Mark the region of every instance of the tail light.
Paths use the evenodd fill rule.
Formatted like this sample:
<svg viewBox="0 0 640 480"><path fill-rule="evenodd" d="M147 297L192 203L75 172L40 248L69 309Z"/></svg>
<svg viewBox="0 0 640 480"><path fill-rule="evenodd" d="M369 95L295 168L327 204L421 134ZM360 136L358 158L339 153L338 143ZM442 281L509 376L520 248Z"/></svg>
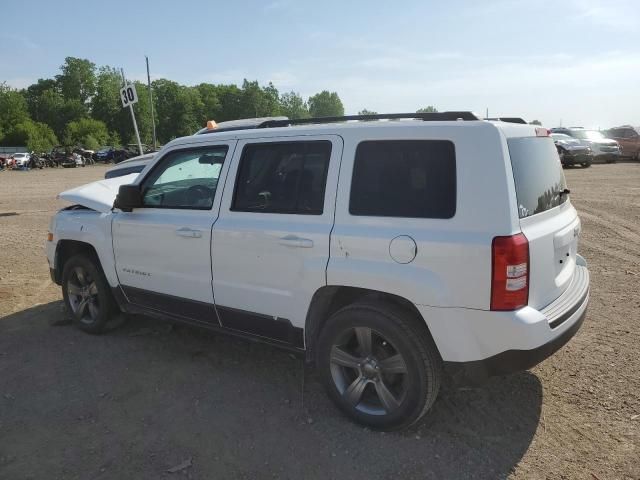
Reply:
<svg viewBox="0 0 640 480"><path fill-rule="evenodd" d="M516 310L528 304L529 284L529 248L528 241L525 235L521 233L516 235L495 237L492 243L492 277L491 300L491 310L502 311Z"/></svg>

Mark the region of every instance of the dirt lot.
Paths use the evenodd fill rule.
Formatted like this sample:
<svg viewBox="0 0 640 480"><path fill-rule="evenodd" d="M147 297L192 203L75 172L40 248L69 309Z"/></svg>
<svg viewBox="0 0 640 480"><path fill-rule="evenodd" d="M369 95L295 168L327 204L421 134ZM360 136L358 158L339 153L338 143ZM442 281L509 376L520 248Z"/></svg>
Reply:
<svg viewBox="0 0 640 480"><path fill-rule="evenodd" d="M121 329L100 338L83 334L71 327L50 325L64 317L59 289L50 282L43 248L49 216L62 205L54 200L57 192L103 176L104 167L26 172L0 172L0 479L251 478L568 478L597 479L640 478L640 181L640 164L615 164L566 171L573 201L580 212L584 227L581 252L589 262L592 278L592 293L589 314L581 331L564 349L532 371L492 380L480 389L457 390L446 386L432 412L416 427L407 432L390 434L372 432L344 420L325 396L313 372L283 351L191 329L136 317ZM166 471L174 466L186 467L173 474Z"/></svg>

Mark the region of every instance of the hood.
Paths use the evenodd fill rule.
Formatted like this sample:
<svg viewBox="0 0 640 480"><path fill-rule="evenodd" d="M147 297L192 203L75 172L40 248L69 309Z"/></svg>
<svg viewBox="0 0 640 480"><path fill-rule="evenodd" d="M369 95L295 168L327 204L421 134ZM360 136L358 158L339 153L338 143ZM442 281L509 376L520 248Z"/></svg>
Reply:
<svg viewBox="0 0 640 480"><path fill-rule="evenodd" d="M564 138L560 139L555 139L554 141L555 143L564 147L569 147L584 146L584 145L579 139L571 138Z"/></svg>
<svg viewBox="0 0 640 480"><path fill-rule="evenodd" d="M107 213L111 211L112 207L120 186L133 183L139 174L136 173L109 179L100 180L60 193L57 198L95 210L102 213Z"/></svg>
<svg viewBox="0 0 640 480"><path fill-rule="evenodd" d="M590 145L607 146L618 146L618 142L616 140L608 139L585 139L584 142Z"/></svg>

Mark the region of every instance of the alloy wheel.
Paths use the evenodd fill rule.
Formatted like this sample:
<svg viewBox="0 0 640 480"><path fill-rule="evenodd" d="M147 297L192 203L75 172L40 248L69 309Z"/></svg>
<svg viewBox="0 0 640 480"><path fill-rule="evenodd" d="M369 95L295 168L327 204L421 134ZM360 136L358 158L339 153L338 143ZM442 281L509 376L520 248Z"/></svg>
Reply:
<svg viewBox="0 0 640 480"><path fill-rule="evenodd" d="M331 348L330 359L331 376L338 391L347 403L357 410L370 415L389 415L400 407L407 393L408 387L407 367L404 357L382 334L368 327L354 327L343 332Z"/></svg>
<svg viewBox="0 0 640 480"><path fill-rule="evenodd" d="M74 315L82 322L86 324L92 324L97 320L99 313L99 309L98 288L96 282L84 268L77 266L74 269L67 283L67 289L69 300L69 304Z"/></svg>

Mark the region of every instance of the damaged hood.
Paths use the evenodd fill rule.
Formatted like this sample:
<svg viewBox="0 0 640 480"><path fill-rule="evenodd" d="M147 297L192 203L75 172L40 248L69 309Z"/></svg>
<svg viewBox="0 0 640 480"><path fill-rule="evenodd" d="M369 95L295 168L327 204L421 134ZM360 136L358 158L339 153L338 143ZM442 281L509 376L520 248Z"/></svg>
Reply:
<svg viewBox="0 0 640 480"><path fill-rule="evenodd" d="M58 194L57 198L66 201L84 206L102 213L107 213L111 211L112 207L120 186L133 183L138 176L138 172L128 175L107 179L101 180L68 190Z"/></svg>

